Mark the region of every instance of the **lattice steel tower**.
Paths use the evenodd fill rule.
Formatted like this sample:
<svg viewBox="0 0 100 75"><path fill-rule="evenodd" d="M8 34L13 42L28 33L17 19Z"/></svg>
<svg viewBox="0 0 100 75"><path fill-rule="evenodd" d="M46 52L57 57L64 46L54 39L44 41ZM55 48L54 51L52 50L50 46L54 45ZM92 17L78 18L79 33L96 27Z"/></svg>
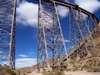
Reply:
<svg viewBox="0 0 100 75"><path fill-rule="evenodd" d="M53 69L56 68L60 68L58 67L62 66L62 62L60 58L64 57L63 56L66 58L66 56L65 56L67 52L67 61L72 52L75 51L75 53L73 55L75 54L75 58L80 59L77 57L83 57L84 55L89 56L90 56L89 47L95 48L96 47L94 42L93 39L94 30L97 24L97 19L94 15L87 11L81 8L77 5L72 4L64 2L61 0L39 0L39 5L38 22L38 45L37 56L38 68L46 68L52 67ZM68 10L67 20L65 20L69 22L67 23L63 23L68 26L69 26L69 33L68 38L69 36L70 44L71 48L69 48L69 52L68 54L68 49L66 49L66 46L65 41L63 35L62 29L60 23L59 16L58 12L59 13L57 9L59 5L67 8L65 9ZM92 44L87 44L89 42ZM82 47L83 46L85 47ZM81 55L83 56L80 56Z"/></svg>
<svg viewBox="0 0 100 75"><path fill-rule="evenodd" d="M0 57L1 55L0 59L1 61L0 62L5 61L7 61L9 66L12 68L15 68L15 27L16 29L15 24L16 26L15 22L15 18L16 14L15 15L16 11L16 0L0 0L0 50L1 52Z"/></svg>
<svg viewBox="0 0 100 75"><path fill-rule="evenodd" d="M55 4L54 1L49 2L49 0L39 0L39 6L38 21L38 51L37 49L38 53L37 56L38 68L42 68L40 67L47 68L51 67L54 68L58 68L60 65L60 61L61 55L63 55L65 51L66 47L65 49L65 45L62 31L60 24L59 19L57 12L57 9Z"/></svg>

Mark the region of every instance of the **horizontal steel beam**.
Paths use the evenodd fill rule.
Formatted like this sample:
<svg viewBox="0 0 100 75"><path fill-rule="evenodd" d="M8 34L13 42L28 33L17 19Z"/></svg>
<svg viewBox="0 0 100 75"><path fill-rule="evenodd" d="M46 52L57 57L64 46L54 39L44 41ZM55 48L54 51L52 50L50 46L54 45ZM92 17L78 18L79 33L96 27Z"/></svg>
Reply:
<svg viewBox="0 0 100 75"><path fill-rule="evenodd" d="M80 11L89 16L93 16L91 17L97 20L96 21L99 23L100 20L95 16L96 15L82 8L75 4L68 3L60 0L51 0L49 1L45 1L47 2L51 2L55 1L56 4L59 5L66 7L75 9L76 10Z"/></svg>

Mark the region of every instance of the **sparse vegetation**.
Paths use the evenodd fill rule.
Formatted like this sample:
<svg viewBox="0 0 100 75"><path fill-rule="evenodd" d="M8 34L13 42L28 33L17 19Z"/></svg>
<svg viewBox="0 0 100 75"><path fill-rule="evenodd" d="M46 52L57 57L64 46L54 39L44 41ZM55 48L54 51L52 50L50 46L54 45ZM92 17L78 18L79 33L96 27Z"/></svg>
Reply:
<svg viewBox="0 0 100 75"><path fill-rule="evenodd" d="M100 59L95 57L96 58L91 58L91 59L86 61L82 67L82 70L84 70L84 69L90 72L100 72Z"/></svg>
<svg viewBox="0 0 100 75"><path fill-rule="evenodd" d="M63 71L57 70L53 70L55 71L43 71L43 75L65 75Z"/></svg>
<svg viewBox="0 0 100 75"><path fill-rule="evenodd" d="M11 69L7 66L1 66L0 64L0 75L16 75L15 71Z"/></svg>
<svg viewBox="0 0 100 75"><path fill-rule="evenodd" d="M91 58L87 58L83 60L79 61L76 62L75 60L72 64L68 65L67 70L68 71L81 71L94 72L100 72L100 57L89 57Z"/></svg>

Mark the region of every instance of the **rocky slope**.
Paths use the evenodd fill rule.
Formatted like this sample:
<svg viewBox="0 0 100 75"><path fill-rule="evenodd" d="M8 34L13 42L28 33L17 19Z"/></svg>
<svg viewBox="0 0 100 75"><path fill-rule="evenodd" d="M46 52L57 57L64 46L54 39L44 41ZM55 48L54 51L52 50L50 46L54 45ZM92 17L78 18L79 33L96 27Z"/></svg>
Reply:
<svg viewBox="0 0 100 75"><path fill-rule="evenodd" d="M80 45L80 47L72 49L72 51L70 52L68 57L67 58L65 57L63 61L64 61L64 64L66 64L67 70L72 71L78 71L76 70L84 71L82 70L87 71L91 71L91 72L95 71L99 71L100 73L100 22L99 24L96 28L93 34L93 36L92 40L89 39L82 43L82 45ZM87 46L87 50L86 48Z"/></svg>

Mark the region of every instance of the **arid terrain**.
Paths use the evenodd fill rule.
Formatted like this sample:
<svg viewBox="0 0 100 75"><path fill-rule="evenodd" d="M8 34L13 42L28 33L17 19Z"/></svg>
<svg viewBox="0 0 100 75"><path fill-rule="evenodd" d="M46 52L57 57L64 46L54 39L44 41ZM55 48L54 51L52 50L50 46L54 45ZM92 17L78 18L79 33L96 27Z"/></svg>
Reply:
<svg viewBox="0 0 100 75"><path fill-rule="evenodd" d="M68 75L100 75L100 72L66 72L63 74ZM27 75L42 75L42 73L33 72L29 74Z"/></svg>
<svg viewBox="0 0 100 75"><path fill-rule="evenodd" d="M96 72L66 72L65 75L100 75L100 72L94 73Z"/></svg>

